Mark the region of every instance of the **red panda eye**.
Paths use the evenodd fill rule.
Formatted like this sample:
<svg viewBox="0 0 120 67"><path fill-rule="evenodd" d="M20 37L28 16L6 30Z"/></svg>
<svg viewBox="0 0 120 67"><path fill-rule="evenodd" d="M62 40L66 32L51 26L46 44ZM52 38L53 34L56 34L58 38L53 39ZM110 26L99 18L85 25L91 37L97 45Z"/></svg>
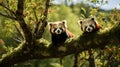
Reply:
<svg viewBox="0 0 120 67"><path fill-rule="evenodd" d="M53 31L55 32L57 29L56 27Z"/></svg>
<svg viewBox="0 0 120 67"><path fill-rule="evenodd" d="M91 28L93 25L90 25Z"/></svg>
<svg viewBox="0 0 120 67"><path fill-rule="evenodd" d="M58 28L63 31L63 28L62 27Z"/></svg>

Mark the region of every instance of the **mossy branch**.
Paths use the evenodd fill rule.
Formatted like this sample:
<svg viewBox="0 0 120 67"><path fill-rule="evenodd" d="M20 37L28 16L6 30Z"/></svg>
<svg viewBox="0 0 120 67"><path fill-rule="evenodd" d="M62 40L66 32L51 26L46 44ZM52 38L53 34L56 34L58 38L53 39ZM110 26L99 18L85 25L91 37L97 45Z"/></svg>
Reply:
<svg viewBox="0 0 120 67"><path fill-rule="evenodd" d="M70 41L70 40L67 41L59 47L54 47L51 43L50 45L48 41L44 39L40 39L36 41L32 47L28 46L28 43L23 43L13 50L13 51L6 54L0 59L0 67L8 67L20 62L26 61L28 60L37 59L41 60L47 58L57 58L66 56L71 54L75 54L76 52L80 52L91 49L103 48L107 45L112 45L110 44L116 45L116 46L120 44L120 26L118 25L114 25L114 27L109 30L105 32L96 33L92 33L87 35L80 35L79 37L75 38Z"/></svg>

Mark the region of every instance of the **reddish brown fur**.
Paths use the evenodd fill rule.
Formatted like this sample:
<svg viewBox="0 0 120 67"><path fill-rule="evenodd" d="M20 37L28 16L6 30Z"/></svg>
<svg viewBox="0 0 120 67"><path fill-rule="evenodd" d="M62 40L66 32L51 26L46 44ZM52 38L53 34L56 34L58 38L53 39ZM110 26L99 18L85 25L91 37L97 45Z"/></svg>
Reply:
<svg viewBox="0 0 120 67"><path fill-rule="evenodd" d="M66 31L68 34L70 38L76 37L75 36L73 33L66 29Z"/></svg>
<svg viewBox="0 0 120 67"><path fill-rule="evenodd" d="M100 24L96 24L98 29L102 28L101 27L101 25Z"/></svg>
<svg viewBox="0 0 120 67"><path fill-rule="evenodd" d="M0 40L0 45L6 44L5 43L1 38Z"/></svg>

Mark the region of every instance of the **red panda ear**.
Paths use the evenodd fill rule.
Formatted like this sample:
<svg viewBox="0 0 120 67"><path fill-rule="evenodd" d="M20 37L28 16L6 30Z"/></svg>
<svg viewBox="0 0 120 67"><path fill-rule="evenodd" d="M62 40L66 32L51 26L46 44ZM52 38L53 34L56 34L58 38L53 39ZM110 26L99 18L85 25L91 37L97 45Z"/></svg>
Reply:
<svg viewBox="0 0 120 67"><path fill-rule="evenodd" d="M68 21L64 20L62 22L65 26L67 29L67 22Z"/></svg>
<svg viewBox="0 0 120 67"><path fill-rule="evenodd" d="M50 22L47 24L51 26L53 24Z"/></svg>
<svg viewBox="0 0 120 67"><path fill-rule="evenodd" d="M82 24L82 20L79 20L78 23L80 26Z"/></svg>
<svg viewBox="0 0 120 67"><path fill-rule="evenodd" d="M48 24L50 29L51 28L53 24L51 23L53 22L49 22Z"/></svg>
<svg viewBox="0 0 120 67"><path fill-rule="evenodd" d="M78 24L81 25L82 24L84 19L81 17L80 18L78 21Z"/></svg>
<svg viewBox="0 0 120 67"><path fill-rule="evenodd" d="M63 20L62 23L65 24L68 22L65 20Z"/></svg>
<svg viewBox="0 0 120 67"><path fill-rule="evenodd" d="M96 19L92 18L90 19L94 21Z"/></svg>
<svg viewBox="0 0 120 67"><path fill-rule="evenodd" d="M82 20L80 20L79 23L82 24Z"/></svg>

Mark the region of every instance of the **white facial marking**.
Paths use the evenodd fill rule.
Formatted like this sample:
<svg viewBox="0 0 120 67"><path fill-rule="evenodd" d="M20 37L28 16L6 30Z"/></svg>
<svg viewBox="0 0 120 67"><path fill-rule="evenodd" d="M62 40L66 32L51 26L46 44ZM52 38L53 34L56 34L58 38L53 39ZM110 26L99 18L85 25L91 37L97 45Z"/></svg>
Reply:
<svg viewBox="0 0 120 67"><path fill-rule="evenodd" d="M92 32L93 28L89 26L86 28L87 33L88 32Z"/></svg>
<svg viewBox="0 0 120 67"><path fill-rule="evenodd" d="M58 27L55 31L56 34L61 34L62 32L63 31L59 28Z"/></svg>
<svg viewBox="0 0 120 67"><path fill-rule="evenodd" d="M91 25L95 28L96 27L95 24L93 24Z"/></svg>

